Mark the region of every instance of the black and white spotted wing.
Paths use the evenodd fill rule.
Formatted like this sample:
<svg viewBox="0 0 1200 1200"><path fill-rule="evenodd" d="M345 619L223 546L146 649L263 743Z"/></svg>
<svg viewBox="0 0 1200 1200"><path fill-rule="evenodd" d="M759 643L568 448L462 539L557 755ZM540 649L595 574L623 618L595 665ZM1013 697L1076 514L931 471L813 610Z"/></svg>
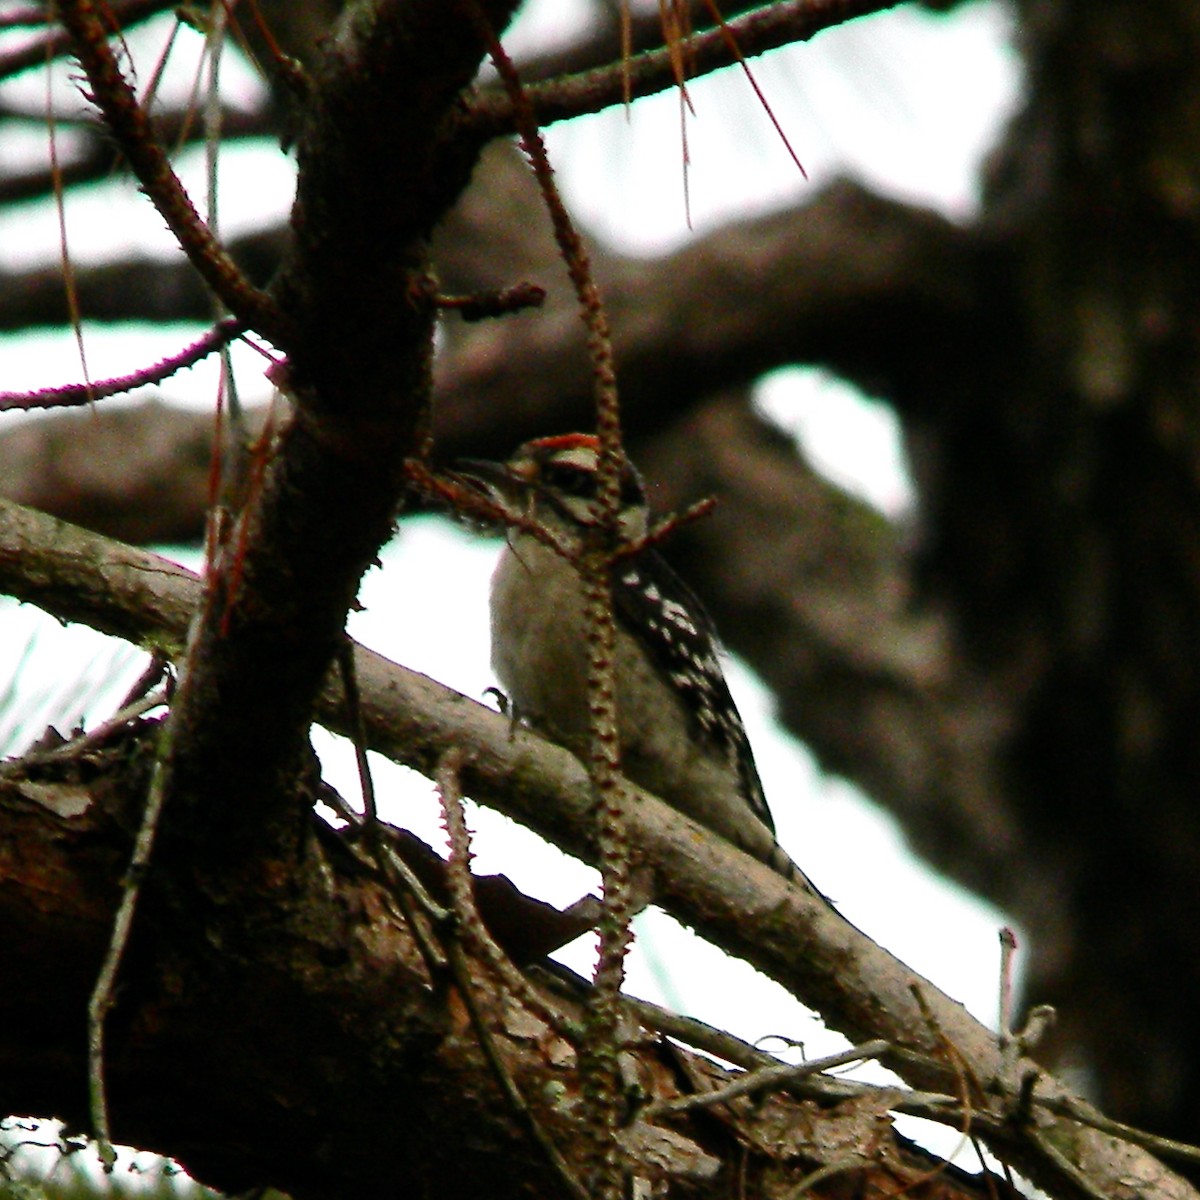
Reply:
<svg viewBox="0 0 1200 1200"><path fill-rule="evenodd" d="M656 552L648 550L617 562L613 571L613 598L615 619L642 644L662 671L668 675L693 719L699 736L720 749L736 766L744 799L756 817L774 832L774 825L741 718L731 695L719 662L719 648L713 624L696 595Z"/></svg>

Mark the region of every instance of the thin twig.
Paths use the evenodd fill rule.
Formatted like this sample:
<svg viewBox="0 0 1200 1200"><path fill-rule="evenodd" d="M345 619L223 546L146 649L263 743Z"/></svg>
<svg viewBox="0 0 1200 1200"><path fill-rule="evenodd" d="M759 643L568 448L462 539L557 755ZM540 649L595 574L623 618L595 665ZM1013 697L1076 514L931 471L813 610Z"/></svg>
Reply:
<svg viewBox="0 0 1200 1200"><path fill-rule="evenodd" d="M464 1005L493 1074L512 1108L525 1125L528 1133L536 1142L563 1182L574 1200L595 1200L578 1179L572 1169L526 1102L501 1056L480 1009L475 988L470 976L470 967L460 943L452 940L448 951L451 969L459 986Z"/></svg>
<svg viewBox="0 0 1200 1200"><path fill-rule="evenodd" d="M1015 933L1009 926L1003 926L998 933L1001 950L1001 957L999 981L999 1026L1002 1046L1012 1039L1013 1029L1012 1019L1013 1009L1013 966L1017 946Z"/></svg>
<svg viewBox="0 0 1200 1200"><path fill-rule="evenodd" d="M743 1096L769 1091L783 1090L791 1083L850 1063L879 1057L889 1049L890 1044L884 1039L875 1039L840 1052L798 1064L777 1064L749 1071L722 1087L709 1092L656 1101L639 1112L641 1119L650 1120L662 1115L677 1114L728 1102Z"/></svg>
<svg viewBox="0 0 1200 1200"><path fill-rule="evenodd" d="M539 285L524 281L505 288L482 291L465 296L438 295L435 301L439 309L446 311L456 311L464 322L470 323L503 316L530 308L542 307L547 292Z"/></svg>
<svg viewBox="0 0 1200 1200"><path fill-rule="evenodd" d="M372 860L401 908L432 978L436 979L446 970L448 958L432 927L447 928L453 919L451 911L438 904L408 866L387 841L378 819L376 797L370 765L352 639L343 636L337 654L347 713L347 722L353 732L351 740L354 747L363 803L363 815L354 814L355 825L365 830Z"/></svg>
<svg viewBox="0 0 1200 1200"><path fill-rule="evenodd" d="M614 1200L622 1194L623 1169L616 1136L621 1104L618 1056L619 1000L635 902L630 877L630 849L625 827L614 670L616 637L611 594L611 558L619 543L620 478L623 459L614 356L606 313L592 275L588 254L557 189L536 119L514 66L478 9L478 22L513 109L521 144L530 162L553 227L555 237L577 295L591 361L600 452L595 517L577 564L583 589L589 666L587 694L590 719L588 767L597 800L597 834L604 907L598 930L600 944L588 1010L588 1034L580 1051L581 1084L591 1118L594 1187L601 1197Z"/></svg>
<svg viewBox="0 0 1200 1200"><path fill-rule="evenodd" d="M802 1097L814 1097L834 1102L860 1097L872 1097L883 1107L960 1128L962 1119L962 1105L956 1097L942 1093L916 1091L894 1085L880 1085L830 1077L804 1077L791 1079L783 1089ZM696 1019L679 1014L648 1001L626 996L623 1000L624 1006L644 1025L685 1044L749 1071L789 1065L735 1036Z"/></svg>
<svg viewBox="0 0 1200 1200"><path fill-rule="evenodd" d="M127 708L146 695L163 679L164 689L169 697L173 692L173 678L170 673L170 662L161 652L156 651L151 654L146 666L142 672L130 687L119 705L118 710Z"/></svg>
<svg viewBox="0 0 1200 1200"><path fill-rule="evenodd" d="M460 936L479 939L482 931L482 924L475 903L470 861L472 856L469 830L466 823L459 778L463 762L462 751L453 747L441 756L435 770L435 780L450 848L447 864L447 877L451 904L458 918Z"/></svg>
<svg viewBox="0 0 1200 1200"><path fill-rule="evenodd" d="M409 484L426 498L447 505L457 516L476 520L486 525L527 532L555 553L574 563L578 556L562 537L532 517L527 511L502 504L463 478L451 473L434 473L422 460L410 458L405 460L405 474Z"/></svg>
<svg viewBox="0 0 1200 1200"><path fill-rule="evenodd" d="M383 835L383 826L378 823L363 822L372 859L409 925L431 977L435 983L441 979L448 967L448 956L433 930L449 928L453 921L453 913L437 902Z"/></svg>
<svg viewBox="0 0 1200 1200"><path fill-rule="evenodd" d="M672 514L656 522L644 536L630 541L616 549L612 556L613 564L636 555L670 538L680 528L697 520L707 516L716 508L717 502L714 497L707 497L690 505L681 512Z"/></svg>
<svg viewBox="0 0 1200 1200"><path fill-rule="evenodd" d="M91 401L93 397L73 261L70 254L65 205L65 187L59 162L57 127L53 109L51 64L52 60L51 46L47 42L45 80L45 118L47 130L50 172L52 180L59 239L59 254L63 285L69 320L76 344L87 400Z"/></svg>
<svg viewBox="0 0 1200 1200"><path fill-rule="evenodd" d="M810 1194L816 1185L845 1172L856 1169L864 1169L866 1165L862 1157L850 1157L827 1164L815 1169L799 1181L787 1196L787 1200L802 1200Z"/></svg>
<svg viewBox="0 0 1200 1200"><path fill-rule="evenodd" d="M169 788L174 722L168 717L160 727L145 809L135 842L134 851L123 884L123 893L113 924L110 941L88 1003L88 1073L90 1117L100 1156L108 1173L112 1171L116 1156L111 1141L105 1077L104 1046L105 1019L114 1002L114 989L121 961L129 938L141 884L150 861L155 837Z"/></svg>
<svg viewBox="0 0 1200 1200"><path fill-rule="evenodd" d="M984 1093L983 1085L972 1069L970 1063L944 1031L921 987L914 982L909 984L909 991L915 1000L927 1029L936 1044L942 1047L943 1061L948 1063L960 1087L960 1095L963 1107L967 1110L972 1102L971 1092L973 1088L975 1097L982 1097Z"/></svg>
<svg viewBox="0 0 1200 1200"><path fill-rule="evenodd" d="M1087 1173L1082 1170L1061 1151L1052 1139L1038 1135L1036 1139L1040 1150L1070 1181L1084 1195L1093 1200L1112 1200L1110 1193L1102 1189L1093 1182Z"/></svg>
<svg viewBox="0 0 1200 1200"><path fill-rule="evenodd" d="M194 365L244 332L245 326L240 320L230 317L220 321L200 338L180 352L153 365L130 374L99 381L53 387L31 392L0 392L0 411L45 408L78 407L96 400L125 393L138 387L161 382L178 371Z"/></svg>
<svg viewBox="0 0 1200 1200"><path fill-rule="evenodd" d="M364 808L365 820L368 825L374 825L378 819L376 798L367 750L367 736L361 705L354 654L354 644L348 635L343 635L338 645L337 658L346 703L348 724L355 733L351 740L354 748Z"/></svg>
<svg viewBox="0 0 1200 1200"><path fill-rule="evenodd" d="M449 961L469 1016L485 1056L508 1102L575 1200L589 1200L589 1195L527 1102L499 1050L483 1012L464 949L465 940L494 951L493 962L508 961L487 933L475 904L470 863L470 837L464 816L459 778L462 761L461 751L453 750L442 756L436 771L436 780L450 842L450 855L447 866L450 895L458 923L448 951ZM548 1007L539 997L535 1006L540 1013ZM507 982L512 982L511 975L520 975L513 969L505 974ZM525 980L522 991L533 992Z"/></svg>
<svg viewBox="0 0 1200 1200"><path fill-rule="evenodd" d="M1181 1142L1148 1132L1112 1119L1089 1109L1073 1098L1055 1099L1035 1095L1033 1102L1048 1111L1074 1120L1082 1124L1140 1146L1164 1157L1168 1157L1191 1163L1200 1163L1200 1146Z"/></svg>
<svg viewBox="0 0 1200 1200"><path fill-rule="evenodd" d="M457 933L497 974L508 991L577 1047L582 1032L560 1012L556 1010L516 967L488 930L476 904L471 866L470 832L466 824L459 780L462 762L461 752L451 751L441 757L434 774L450 845L447 873L451 903L458 921Z"/></svg>
<svg viewBox="0 0 1200 1200"><path fill-rule="evenodd" d="M110 940L88 1003L87 1020L89 1113L99 1153L107 1173L113 1170L115 1155L111 1142L105 1075L104 1023L114 1001L114 989L121 962L129 937L142 882L149 864L159 823L171 786L175 736L175 713L172 709L159 727L145 809L134 844L134 850L123 884L123 894L115 916ZM202 609L195 609L189 623L185 649L178 670L179 677L185 677L190 667L202 620Z"/></svg>
<svg viewBox="0 0 1200 1200"><path fill-rule="evenodd" d="M751 1070L767 1065L779 1065L779 1060L731 1034L697 1019L680 1014L649 1001L626 995L622 1002L643 1025L744 1069Z"/></svg>
<svg viewBox="0 0 1200 1200"><path fill-rule="evenodd" d="M723 16L714 0L707 0L707 4L716 26L722 30L729 51L741 68L757 99L771 122L788 153L804 179L808 180L808 174L758 83L741 49L736 36Z"/></svg>
<svg viewBox="0 0 1200 1200"><path fill-rule="evenodd" d="M250 15L256 30L271 59L279 79L288 87L296 98L302 100L307 98L311 89L311 82L301 62L282 51L268 22L264 19L257 0L249 0ZM243 33L239 38L239 44L249 59L254 60L254 55L250 52L248 40Z"/></svg>
<svg viewBox="0 0 1200 1200"><path fill-rule="evenodd" d="M384 826L378 821L372 775L370 770L355 667L353 661L354 643L346 637L339 655L349 725L352 730L365 811L361 816L343 802L336 807L366 841L365 851L360 851L353 841L347 843L374 872L400 907L400 911L409 926L431 978L435 983L443 977L448 966L448 957L434 931L451 927L453 912L438 903L387 839Z"/></svg>
<svg viewBox="0 0 1200 1200"><path fill-rule="evenodd" d="M137 717L167 703L167 693L165 689L142 697L124 706L120 710L85 734L49 749L34 751L0 764L0 777L23 773L31 767L44 765L76 757L87 750L100 744L115 732Z"/></svg>
<svg viewBox="0 0 1200 1200"><path fill-rule="evenodd" d="M199 274L234 315L281 347L287 344L287 321L271 297L249 282L200 217L152 132L150 121L120 67L108 42L108 29L92 0L61 0L59 17L73 39L74 49L88 77L95 101L140 183Z"/></svg>

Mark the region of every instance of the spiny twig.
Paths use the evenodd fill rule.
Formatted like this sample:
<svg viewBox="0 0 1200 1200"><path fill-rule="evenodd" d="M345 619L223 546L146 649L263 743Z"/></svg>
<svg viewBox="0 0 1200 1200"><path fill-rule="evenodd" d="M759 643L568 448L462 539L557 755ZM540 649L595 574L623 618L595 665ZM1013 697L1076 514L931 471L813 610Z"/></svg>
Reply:
<svg viewBox="0 0 1200 1200"><path fill-rule="evenodd" d="M46 388L31 392L0 392L0 411L45 408L77 407L101 399L126 393L138 387L159 383L179 371L192 366L243 333L246 328L238 318L228 317L218 322L203 336L180 352L153 365L127 375L104 380Z"/></svg>
<svg viewBox="0 0 1200 1200"><path fill-rule="evenodd" d="M134 851L124 879L122 897L114 920L109 943L88 1002L88 1082L91 1125L106 1172L112 1172L116 1157L111 1140L105 1072L105 1021L114 1001L114 990L120 966L129 938L143 878L149 864L159 823L170 785L170 767L174 738L174 722L168 717L159 728L154 762L145 808L135 841Z"/></svg>
<svg viewBox="0 0 1200 1200"><path fill-rule="evenodd" d="M200 217L153 133L150 120L117 62L108 40L108 28L91 0L61 0L59 17L73 39L74 49L92 87L92 97L140 183L199 274L234 315L280 347L287 347L287 321L271 297L249 282Z"/></svg>
<svg viewBox="0 0 1200 1200"><path fill-rule="evenodd" d="M614 356L606 313L590 269L589 256L559 194L535 117L511 60L476 7L477 21L488 42L489 52L511 102L522 147L528 157L552 223L555 237L579 302L592 364L598 438L600 443L594 525L590 526L577 566L584 595L588 659L589 752L587 766L596 796L597 834L604 906L599 926L599 950L588 1011L588 1030L580 1052L581 1084L588 1107L592 1137L593 1185L603 1200L615 1200L622 1195L624 1170L616 1136L621 1116L619 1065L620 995L635 903L631 883L631 852L625 827L614 670L616 637L611 592L611 561L619 542L620 478L623 456Z"/></svg>

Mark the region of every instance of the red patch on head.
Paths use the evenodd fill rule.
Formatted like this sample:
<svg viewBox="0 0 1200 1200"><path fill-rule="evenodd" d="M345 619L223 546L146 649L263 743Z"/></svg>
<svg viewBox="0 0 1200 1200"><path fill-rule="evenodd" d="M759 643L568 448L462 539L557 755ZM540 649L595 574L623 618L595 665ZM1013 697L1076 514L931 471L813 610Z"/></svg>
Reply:
<svg viewBox="0 0 1200 1200"><path fill-rule="evenodd" d="M571 433L536 439L532 444L542 449L549 451L578 448L582 447L599 451L599 440L594 434Z"/></svg>

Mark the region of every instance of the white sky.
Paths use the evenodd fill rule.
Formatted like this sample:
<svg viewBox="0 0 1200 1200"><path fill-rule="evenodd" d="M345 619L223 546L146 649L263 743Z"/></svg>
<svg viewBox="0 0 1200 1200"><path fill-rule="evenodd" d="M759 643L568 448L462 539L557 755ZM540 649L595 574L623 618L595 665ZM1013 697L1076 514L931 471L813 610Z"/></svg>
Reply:
<svg viewBox="0 0 1200 1200"><path fill-rule="evenodd" d="M692 86L697 117L688 123L693 232L809 194L839 171L964 220L977 209L979 163L1018 96L1019 78L1004 8L978 1L948 19L904 9L852 24L756 62L753 69L811 177L804 183L737 70ZM769 698L746 670L731 662L730 675L785 847L852 921L989 1023L995 1023L1000 914L935 877L909 854L894 824L843 782L822 775L806 751L773 724ZM480 698L489 684L486 609L487 582L496 548L430 518L407 522L363 587L364 612L351 615L351 632L380 652ZM630 124L618 111L550 130L549 150L570 203L589 226L629 252L656 253L688 239L681 185L678 99L670 94L636 104ZM779 989L652 913L640 921L629 987L754 1040L774 1033L803 1042L810 1056L842 1045ZM830 476L895 516L908 510L912 500L895 423L889 411L820 372L796 368L776 373L760 386L760 404ZM0 685L15 679L16 707L34 731L56 710L100 716L137 670L129 665L100 702L92 695L68 702L73 689L96 690L112 678L114 652L88 631L69 630L7 602L1 608ZM504 872L529 891L566 904L593 885L594 875L496 814L473 808L478 870ZM78 262L125 247L169 254L170 241L149 204L129 201L129 185L117 180L91 188L68 208L72 252ZM227 233L249 228L262 213L284 213L290 202L292 163L275 148L264 143L227 152L222 164L222 224ZM71 336L55 332L0 339L4 386L17 389L80 378ZM197 331L181 325L177 330L88 329L88 354L93 378L126 371L183 346ZM442 837L427 782L376 760L383 811L438 845ZM28 211L0 218L0 261L11 268L56 259L58 234L53 214ZM320 733L317 740L334 781L348 797L356 793L347 747ZM207 363L182 378L194 402L212 403L216 371ZM244 350L241 388L249 399L265 396L261 360ZM196 199L203 198L203 160L184 155L183 174ZM545 0L540 12L561 21L571 12L564 0ZM26 99L43 95L32 76L18 85ZM591 966L586 947L568 955L577 970ZM57 670L67 683L45 695L46 681ZM942 1130L932 1140L945 1152L957 1141ZM56 104L75 104L71 90L59 89ZM532 26L518 33L518 43L536 38ZM235 86L253 87L242 72Z"/></svg>

